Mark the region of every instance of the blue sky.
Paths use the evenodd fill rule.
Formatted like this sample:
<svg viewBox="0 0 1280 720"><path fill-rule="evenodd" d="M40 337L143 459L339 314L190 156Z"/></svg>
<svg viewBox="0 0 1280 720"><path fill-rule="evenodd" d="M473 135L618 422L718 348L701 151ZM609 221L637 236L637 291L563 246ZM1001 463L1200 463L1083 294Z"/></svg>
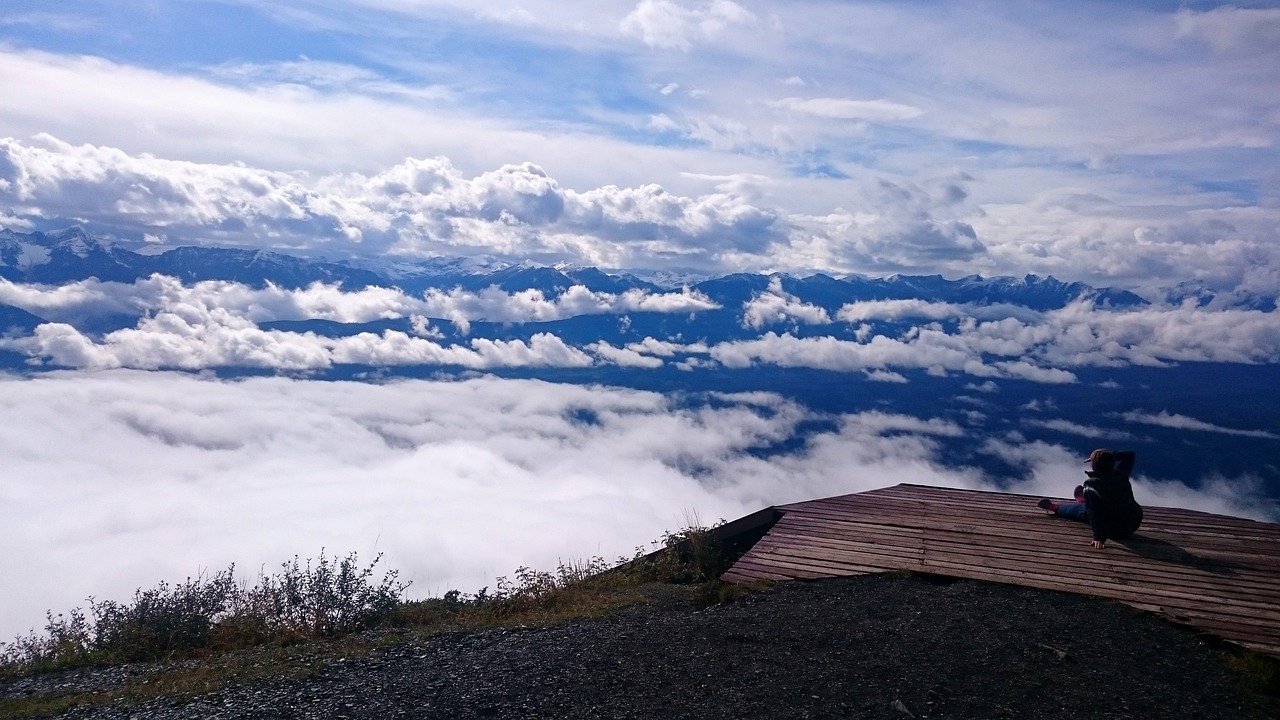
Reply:
<svg viewBox="0 0 1280 720"><path fill-rule="evenodd" d="M1280 5L1273 3L904 3L627 0L581 4L549 2L183 0L166 2L0 3L0 139L0 224L19 231L83 223L128 242L259 246L343 255L468 255L631 268L852 273L1043 274L1144 290L1189 280L1223 290L1274 294L1280 286L1275 260L1280 112Z"/></svg>

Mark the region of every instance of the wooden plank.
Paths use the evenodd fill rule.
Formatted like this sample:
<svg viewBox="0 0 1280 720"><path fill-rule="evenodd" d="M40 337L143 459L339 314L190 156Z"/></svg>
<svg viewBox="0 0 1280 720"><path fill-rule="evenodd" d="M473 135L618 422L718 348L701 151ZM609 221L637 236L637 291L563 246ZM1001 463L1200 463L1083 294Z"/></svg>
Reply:
<svg viewBox="0 0 1280 720"><path fill-rule="evenodd" d="M1023 523L1027 517L1048 517L1044 512L1033 506L1019 507L1003 513L957 512L951 508L913 504L857 502L845 503L834 502L815 505L787 514L820 517L841 517L855 519L871 519L888 524L902 524L910 526L926 526L941 518L962 519L973 525L1004 526ZM1226 548L1237 548L1251 552L1280 557L1280 532L1273 539L1240 528L1224 529L1188 528L1184 526L1152 523L1145 520L1139 534L1162 534L1172 538L1194 538L1200 542Z"/></svg>
<svg viewBox="0 0 1280 720"><path fill-rule="evenodd" d="M754 576L812 578L894 570L909 570L1106 597L1164 615L1245 646L1280 655L1280 525L1174 508L1147 508L1140 533L1102 553L1087 547L1087 528L1047 517L1033 506L1039 497L995 492L903 485L772 508L783 517L725 578Z"/></svg>
<svg viewBox="0 0 1280 720"><path fill-rule="evenodd" d="M776 572L784 572L798 579L812 579L847 576L851 574L861 574L857 572L844 572L848 570L858 570L857 566L842 566L808 558L793 557L768 553L758 553L751 558L751 564Z"/></svg>
<svg viewBox="0 0 1280 720"><path fill-rule="evenodd" d="M744 563L738 562L722 576L722 580L729 583L757 580L782 581L795 578L791 576L773 569L766 569L748 562Z"/></svg>
<svg viewBox="0 0 1280 720"><path fill-rule="evenodd" d="M1157 578L1207 583L1213 585L1249 582L1251 586L1280 593L1280 578L1268 572L1259 572L1255 578L1247 577L1250 573L1236 573L1226 576L1196 565L1171 565L1148 560L1142 556L1113 550L1099 552L1083 543L1072 543L1065 554L1059 551L1047 558L1044 551L1054 548L1043 542L1032 548L1014 548L976 543L971 535L941 532L922 536L915 534L895 536L895 528L860 527L835 529L829 524L815 524L801 520L778 525L773 533L779 538L800 536L877 544L898 544L909 547L929 547L936 551L1004 557L1026 557L1037 563L1060 567L1071 565L1095 568L1117 566L1128 569L1140 575L1154 574Z"/></svg>
<svg viewBox="0 0 1280 720"><path fill-rule="evenodd" d="M1092 553L1092 557L1084 556L1082 560L1067 562L1052 562L1016 551L1007 551L1002 548L983 548L979 552L959 541L953 543L928 541L909 545L912 553L923 552L948 554L980 564L990 561L1015 562L1023 561L1032 569L1041 569L1067 577L1088 580L1100 574L1122 575L1140 582L1174 584L1230 597L1235 596L1247 600L1252 597L1261 602L1280 604L1280 587L1263 587L1231 578L1222 578L1193 569L1179 569L1181 573L1173 573L1169 569L1127 564L1113 553L1109 558L1092 548L1085 552ZM868 547L879 551L892 546L887 543L862 543L853 539L816 532L797 533L788 528L778 531L777 538L762 547L772 547L774 543L788 543L829 544L833 547L851 550Z"/></svg>
<svg viewBox="0 0 1280 720"><path fill-rule="evenodd" d="M1018 541L1038 544L1067 537L1064 532L1076 537L1076 529L1087 540L1087 527L1075 524L1064 525L1058 520L1045 518L1021 525L1005 526L969 524L958 524L949 518L942 520L925 520L909 527L893 524L891 518L887 524L882 517L874 525L885 530L896 527L921 532L925 531L962 534L968 536L988 537L998 539L1000 544ZM1183 553L1201 558L1209 565L1215 560L1246 568L1252 568L1270 575L1277 574L1270 570L1279 559L1250 554L1240 555L1170 546L1165 554ZM837 515L811 515L807 513L799 516L792 515L784 520L787 525L804 524L816 525L823 524L833 528L843 527L860 532L871 523ZM1133 541L1137 547L1159 547L1160 540L1138 537ZM1123 546L1128 540L1114 542Z"/></svg>
<svg viewBox="0 0 1280 720"><path fill-rule="evenodd" d="M883 563L899 568L909 566L923 569L946 568L953 571L980 568L1023 576L1051 578L1077 587L1084 583L1096 588L1122 589L1127 593L1139 593L1164 600L1177 599L1180 603L1212 603L1232 608L1235 613L1273 622L1280 626L1280 609L1274 598L1246 599L1213 593L1212 589L1175 586L1160 586L1157 582L1133 583L1120 573L1101 574L1096 572L1063 570L1045 571L1043 565L1029 564L998 557L936 555L932 558L927 552L922 555L911 549L880 547L869 553L862 544L834 543L827 545L816 545L801 538L795 539L764 551L776 555L816 558L831 562L878 564Z"/></svg>
<svg viewBox="0 0 1280 720"><path fill-rule="evenodd" d="M780 508L851 507L909 507L911 503L923 502L938 507L952 507L962 505L970 509L989 509L993 511L1016 512L1025 508L1034 508L1039 496L1004 494L942 488L915 488L923 492L902 492L902 486L806 502ZM1174 508L1149 507L1144 509L1145 517L1144 526L1169 524L1187 526L1198 530L1217 528L1224 531L1234 531L1250 537L1280 542L1280 526L1246 519Z"/></svg>
<svg viewBox="0 0 1280 720"><path fill-rule="evenodd" d="M905 530L938 532L997 538L1004 542L1016 540L1038 543L1061 538L1064 529L1073 534L1078 528L1087 540L1087 526L1077 523L1063 524L1061 520L1045 517L1032 524L1004 525L957 524L950 517L939 520L926 517L905 525L893 524L893 518L877 518L875 525L880 528L901 528ZM1280 577L1280 555L1271 557L1253 552L1230 552L1200 548L1186 548L1170 543L1162 553L1171 557L1179 553L1199 558L1207 565L1229 565L1235 568L1255 571L1271 577ZM789 514L782 522L787 525L804 524L847 528L851 531L865 527L871 523L829 512L815 513ZM1159 548L1162 539L1140 535L1113 543L1122 546L1131 541L1139 548Z"/></svg>
<svg viewBox="0 0 1280 720"><path fill-rule="evenodd" d="M1040 573L1017 572L1009 569L974 565L960 566L948 565L942 574L972 577L976 579L996 579L1007 582L1012 576L1021 579L1023 583L1049 587L1055 589L1079 590L1078 584L1066 581L1059 577ZM1095 583L1094 588L1106 591L1093 593L1121 599L1148 601L1154 599L1152 593L1142 588L1133 588L1124 584L1104 583ZM1176 605L1193 614L1204 615L1199 609L1204 603L1203 599L1182 597L1175 593L1158 593L1159 599L1170 605ZM918 570L923 569L913 558L901 556L880 557L878 562L885 569L901 569ZM824 567L831 568L854 562L843 558L837 553L826 553ZM799 548L780 550L777 554L786 557L807 557L809 562L813 562L811 555ZM925 571L939 572L945 568L926 562L923 567ZM1242 609L1237 612L1243 616L1257 615L1256 610Z"/></svg>

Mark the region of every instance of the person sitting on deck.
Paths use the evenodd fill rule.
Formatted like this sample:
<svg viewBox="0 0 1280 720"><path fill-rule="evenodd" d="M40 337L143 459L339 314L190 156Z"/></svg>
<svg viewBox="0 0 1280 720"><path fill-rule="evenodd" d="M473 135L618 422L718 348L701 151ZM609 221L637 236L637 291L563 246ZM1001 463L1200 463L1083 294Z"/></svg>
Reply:
<svg viewBox="0 0 1280 720"><path fill-rule="evenodd" d="M1075 489L1076 502L1058 503L1046 497L1037 504L1049 514L1091 524L1093 547L1102 549L1108 539L1122 539L1134 534L1143 520L1143 510L1134 498L1129 478L1137 455L1132 451L1115 452L1102 448L1093 451L1085 462L1093 466L1087 473L1089 479Z"/></svg>

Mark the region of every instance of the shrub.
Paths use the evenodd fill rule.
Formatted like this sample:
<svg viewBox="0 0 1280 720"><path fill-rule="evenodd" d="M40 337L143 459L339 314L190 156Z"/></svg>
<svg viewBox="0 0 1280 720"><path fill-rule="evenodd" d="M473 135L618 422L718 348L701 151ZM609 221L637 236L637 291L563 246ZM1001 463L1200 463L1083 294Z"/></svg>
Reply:
<svg viewBox="0 0 1280 720"><path fill-rule="evenodd" d="M233 567L172 586L164 582L149 590L137 590L129 603L89 599L91 618L77 607L64 616L48 613L44 634L32 633L0 645L0 675L46 670L100 662L167 660L270 643L284 645L316 638L329 638L388 624L430 629L483 626L506 622L549 621L565 617L595 615L637 599L618 592L645 582L698 583L703 586L697 597L700 605L729 601L745 590L717 582L733 558L714 537L713 528L704 527L693 516L682 531L664 533L654 553L638 548L633 559L610 563L599 557L577 562L562 562L552 573L523 567L470 596L451 589L440 598L405 602L400 597L409 584L400 582L394 569L375 576L381 554L363 567L354 552L343 557L325 555L323 548L316 559L286 561L275 574L260 573L252 588L236 581Z"/></svg>
<svg viewBox="0 0 1280 720"><path fill-rule="evenodd" d="M720 542L716 540L714 530L723 524L723 520L711 527L703 526L696 517L688 518L685 529L664 533L661 539L654 544L660 547L657 552L645 553L644 548L637 548L635 557L628 563L619 567L618 571L631 574L647 580L680 584L716 582L732 563L733 559Z"/></svg>
<svg viewBox="0 0 1280 720"><path fill-rule="evenodd" d="M45 670L87 662L91 647L90 627L87 618L80 609L72 609L66 616L60 614L55 617L51 611L46 613L47 622L43 636L32 632L25 636L16 637L12 643L0 643L0 670L11 669Z"/></svg>
<svg viewBox="0 0 1280 720"><path fill-rule="evenodd" d="M257 586L243 594L237 614L247 620L258 621L268 632L289 635L328 637L362 630L376 625L394 611L407 584L398 582L398 570L388 571L379 582L374 580L374 568L381 558L381 553L366 567L360 568L355 552L340 559L326 557L322 549L318 560L307 559L304 567L297 556L281 565L282 572L274 576L260 576Z"/></svg>
<svg viewBox="0 0 1280 720"><path fill-rule="evenodd" d="M189 655L209 644L210 636L216 623L227 616L239 589L234 581L234 565L206 579L202 576L172 587L163 582L153 589L136 591L132 603L124 604L111 601L98 602L90 598L91 608L95 618L92 648L94 654L119 661L157 660Z"/></svg>
<svg viewBox="0 0 1280 720"><path fill-rule="evenodd" d="M342 558L326 556L323 550L317 560L283 562L280 575L261 575L252 589L235 582L234 565L209 577L201 576L173 586L163 582L150 590L137 590L129 603L89 599L92 620L78 607L66 615L47 614L45 633L17 637L12 643L0 643L0 673L32 672L97 662L152 661L194 656L209 649L231 649L271 642L285 643L309 637L330 637L375 626L395 610L408 583L399 583L397 571L391 570L378 579L373 574L381 555L362 568L354 552Z"/></svg>

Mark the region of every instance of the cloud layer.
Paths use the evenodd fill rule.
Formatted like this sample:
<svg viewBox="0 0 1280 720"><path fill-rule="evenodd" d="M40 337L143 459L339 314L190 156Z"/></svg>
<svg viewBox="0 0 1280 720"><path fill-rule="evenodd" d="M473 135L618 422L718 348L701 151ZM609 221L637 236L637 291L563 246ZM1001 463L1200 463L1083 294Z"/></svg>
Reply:
<svg viewBox="0 0 1280 720"><path fill-rule="evenodd" d="M52 320L29 333L0 338L0 347L27 355L33 363L85 369L204 369L246 367L285 371L321 370L344 364L383 366L445 366L478 369L537 367L580 368L604 363L636 368L716 366L734 369L768 365L866 373L878 379L901 382L906 371L1019 379L1051 384L1072 383L1081 368L1161 367L1186 362L1269 364L1280 362L1280 314L1255 310L1211 310L1186 304L1125 309L1098 308L1086 301L1044 312L1011 305L979 305L896 300L847 303L833 313L787 293L778 278L737 308L723 308L698 291L603 293L574 285L556 297L534 290L508 293L494 287L478 292L429 289L418 298L395 289L371 288L348 292L323 283L297 290L215 281L187 284L158 275L130 284L81 281L56 288L0 281L0 302ZM268 321L317 319L351 323L411 318L409 327L335 337L259 327ZM625 339L630 315L652 313L689 317L691 325L675 324L670 336ZM541 323L597 315L618 316L593 337L566 339ZM515 337L446 340L440 319L466 336L475 321L507 323ZM138 317L136 325L98 335L80 328L88 318L114 314ZM739 330L714 343L698 337L717 322Z"/></svg>
<svg viewBox="0 0 1280 720"><path fill-rule="evenodd" d="M89 597L124 599L135 589L235 563L250 576L264 565L319 552L385 552L388 565L402 570L418 595L477 589L521 565L543 568L592 555L627 555L695 513L705 521L737 517L769 505L905 482L957 487L988 487L981 472L942 465L934 458L939 439L964 437L966 430L947 420L872 412L841 415L827 432L804 434L815 414L771 392L716 396L713 403L688 405L656 393L486 378L455 382L410 381L375 384L266 378L224 382L181 374L118 371L96 374L57 374L25 379L0 376L0 407L10 427L0 440L6 482L0 484L0 540L25 550L0 559L1 637L38 625L46 609L65 610ZM985 452L1009 455L1032 472L1015 491L1061 494L1080 473L1077 450L1000 440L990 442ZM1195 492L1180 484L1139 478L1142 501L1248 514L1250 487L1225 483ZM797 448L764 458L747 451L785 446L803 436Z"/></svg>

